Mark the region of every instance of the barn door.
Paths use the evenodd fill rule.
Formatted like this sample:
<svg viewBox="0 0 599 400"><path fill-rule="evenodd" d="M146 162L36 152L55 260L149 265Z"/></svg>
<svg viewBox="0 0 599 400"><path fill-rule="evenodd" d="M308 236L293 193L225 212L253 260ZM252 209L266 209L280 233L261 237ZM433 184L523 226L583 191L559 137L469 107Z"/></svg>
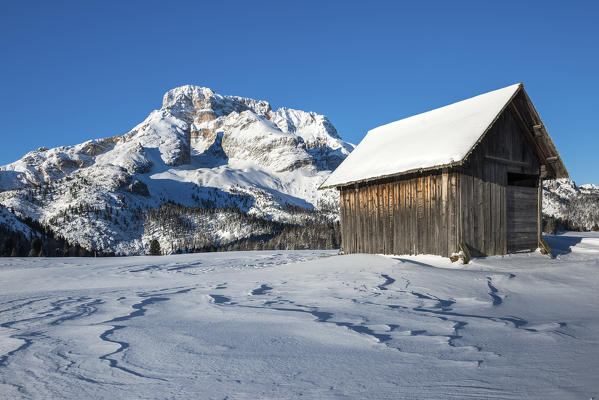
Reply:
<svg viewBox="0 0 599 400"><path fill-rule="evenodd" d="M536 249L538 244L537 229L538 208L537 200L538 196L537 187L538 177L533 175L517 174L508 173L508 184L506 192L507 220L507 249L509 253L532 250Z"/></svg>

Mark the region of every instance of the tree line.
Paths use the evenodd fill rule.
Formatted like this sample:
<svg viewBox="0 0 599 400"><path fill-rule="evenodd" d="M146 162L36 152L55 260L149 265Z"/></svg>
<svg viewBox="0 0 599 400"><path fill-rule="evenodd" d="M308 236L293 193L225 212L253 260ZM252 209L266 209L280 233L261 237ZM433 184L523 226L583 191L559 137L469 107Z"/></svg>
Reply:
<svg viewBox="0 0 599 400"><path fill-rule="evenodd" d="M7 257L76 257L103 256L115 255L110 253L91 251L75 243L71 243L67 240L57 235L49 228L30 218L19 219L31 229L31 233L27 235L22 232L13 230L9 227L5 225L0 225L0 256Z"/></svg>
<svg viewBox="0 0 599 400"><path fill-rule="evenodd" d="M286 210L291 216L292 222L284 222L250 214L233 207L192 207L168 202L157 208L147 210L144 220L144 236L153 238L150 243L156 248L155 240L160 242L161 253L185 253L219 251L283 249L331 249L339 247L341 240L339 223L330 220L328 216L317 210L309 210L298 207L290 207Z"/></svg>

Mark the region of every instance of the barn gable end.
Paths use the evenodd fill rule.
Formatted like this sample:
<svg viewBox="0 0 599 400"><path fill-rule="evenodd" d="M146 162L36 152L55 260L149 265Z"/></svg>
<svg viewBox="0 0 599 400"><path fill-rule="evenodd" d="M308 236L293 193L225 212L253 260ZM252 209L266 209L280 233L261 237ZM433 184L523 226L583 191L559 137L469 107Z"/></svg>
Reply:
<svg viewBox="0 0 599 400"><path fill-rule="evenodd" d="M507 106L460 169L459 175L460 185L460 240L471 248L472 253L476 255L494 255L517 251L536 249L538 242L537 221L537 189L540 182L541 163L535 150L530 144L513 108Z"/></svg>

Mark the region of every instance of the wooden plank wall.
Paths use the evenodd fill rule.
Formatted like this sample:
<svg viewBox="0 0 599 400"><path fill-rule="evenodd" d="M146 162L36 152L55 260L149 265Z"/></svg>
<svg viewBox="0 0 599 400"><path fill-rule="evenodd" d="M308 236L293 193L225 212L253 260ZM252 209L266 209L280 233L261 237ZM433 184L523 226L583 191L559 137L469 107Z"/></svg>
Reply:
<svg viewBox="0 0 599 400"><path fill-rule="evenodd" d="M513 229L509 228L515 224L529 226L537 232L537 219L531 220L527 218L522 221L513 221L513 218L520 218L523 214L508 214L507 201L508 173L540 175L540 162L524 136L521 124L509 106L500 117L471 155L460 176L461 188L461 241L469 246L473 256L479 256L505 254L530 245L529 240L521 246L516 244L521 238L515 238ZM532 199L522 199L523 206L537 211L537 193L535 188ZM497 160L509 160L514 162L502 162ZM528 232L530 228L521 228ZM536 241L532 249L536 248Z"/></svg>
<svg viewBox="0 0 599 400"><path fill-rule="evenodd" d="M427 175L415 176L368 185L341 188L340 196L341 222L343 251L347 253L418 254L434 254L448 256L457 251L458 215L458 172L437 171Z"/></svg>
<svg viewBox="0 0 599 400"><path fill-rule="evenodd" d="M486 170L480 172L483 178L469 174L460 175L461 185L461 230L460 241L469 246L472 256L494 255L507 253L507 217L505 204L506 198L505 182L506 178L505 169L500 165L489 165Z"/></svg>

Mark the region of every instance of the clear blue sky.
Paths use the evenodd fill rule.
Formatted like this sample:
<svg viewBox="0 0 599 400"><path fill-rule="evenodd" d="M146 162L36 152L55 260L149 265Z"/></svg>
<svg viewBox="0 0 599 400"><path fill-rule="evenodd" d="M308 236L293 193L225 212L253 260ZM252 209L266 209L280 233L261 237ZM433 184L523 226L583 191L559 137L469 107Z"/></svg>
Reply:
<svg viewBox="0 0 599 400"><path fill-rule="evenodd" d="M336 1L192 1L188 2L168 1L55 1L32 2L3 1L0 7L0 102L1 132L0 164L10 163L39 146L54 147L127 132L161 104L163 92L180 85L193 84L210 87L219 93L269 100L274 107L285 106L326 114L346 140L358 143L368 129L522 80L576 183L599 183L599 124L595 121L599 108L599 2L559 1L420 1L416 2Z"/></svg>

